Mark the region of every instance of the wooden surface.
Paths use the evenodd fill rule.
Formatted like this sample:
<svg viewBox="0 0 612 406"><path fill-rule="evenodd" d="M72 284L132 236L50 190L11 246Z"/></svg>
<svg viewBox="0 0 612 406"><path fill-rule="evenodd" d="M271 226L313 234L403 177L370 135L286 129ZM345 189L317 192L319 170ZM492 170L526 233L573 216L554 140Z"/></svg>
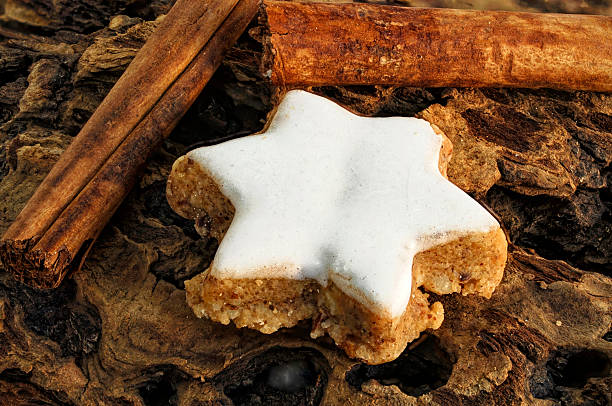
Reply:
<svg viewBox="0 0 612 406"><path fill-rule="evenodd" d="M261 49L256 25L244 35L183 121L148 164L145 173L94 246L82 272L53 292L40 292L24 287L0 270L0 405L173 405L287 404L364 405L465 404L605 405L611 403L612 315L612 189L612 96L598 93L493 89L475 90L358 87L313 89L361 113L375 115L416 114L438 125L454 143L454 155L448 177L498 214L514 243L503 282L490 300L452 295L440 298L446 310L444 325L415 342L397 361L373 368L349 360L327 339L311 340L304 325L268 336L195 318L185 303L183 282L206 268L217 243L200 239L190 223L173 213L165 201L165 181L173 161L191 147L219 138L259 130L270 107L270 91L256 71ZM0 233L4 231L156 26L155 18L168 10L168 2L7 0L0 2L0 69ZM551 11L564 11L562 2L536 2ZM582 10L602 11L601 2L584 3ZM503 2L517 10L519 2Z"/></svg>

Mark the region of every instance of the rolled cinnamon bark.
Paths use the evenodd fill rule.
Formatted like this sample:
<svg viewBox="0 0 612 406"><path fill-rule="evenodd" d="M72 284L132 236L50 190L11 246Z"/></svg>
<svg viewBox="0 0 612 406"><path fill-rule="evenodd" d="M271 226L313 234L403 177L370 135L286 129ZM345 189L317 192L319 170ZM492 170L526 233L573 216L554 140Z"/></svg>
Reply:
<svg viewBox="0 0 612 406"><path fill-rule="evenodd" d="M329 85L388 85L430 87L501 87L550 88L572 90L612 91L612 17L599 16L547 14L394 7L360 4L293 3L265 1L263 21L268 32L265 43L263 71L276 84L287 88Z"/></svg>
<svg viewBox="0 0 612 406"><path fill-rule="evenodd" d="M66 275L79 267L91 245L135 182L149 155L172 130L197 97L221 62L224 54L237 39L257 12L258 0L225 1L179 0L94 114L39 187L31 199L0 241L0 261L19 279L35 287L50 288L58 286Z"/></svg>

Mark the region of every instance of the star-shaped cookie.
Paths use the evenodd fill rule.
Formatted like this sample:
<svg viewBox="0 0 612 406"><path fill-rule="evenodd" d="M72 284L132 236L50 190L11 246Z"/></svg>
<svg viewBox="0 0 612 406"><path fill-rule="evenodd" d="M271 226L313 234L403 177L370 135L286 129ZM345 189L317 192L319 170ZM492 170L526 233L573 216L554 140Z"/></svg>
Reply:
<svg viewBox="0 0 612 406"><path fill-rule="evenodd" d="M376 364L394 358L425 328L437 328L443 319L440 303L429 306L420 286L437 293L474 292L489 296L501 278L506 257L506 241L497 221L480 205L443 176L450 151L450 142L425 120L401 117L371 118L357 116L326 99L303 91L291 91L283 98L266 132L195 150L175 163L168 185L168 199L177 212L197 220L199 230L222 240L208 272L185 283L189 302L197 314L226 323L232 320L239 326L247 326L268 333L306 318L314 318L313 335L328 333L348 354Z"/></svg>

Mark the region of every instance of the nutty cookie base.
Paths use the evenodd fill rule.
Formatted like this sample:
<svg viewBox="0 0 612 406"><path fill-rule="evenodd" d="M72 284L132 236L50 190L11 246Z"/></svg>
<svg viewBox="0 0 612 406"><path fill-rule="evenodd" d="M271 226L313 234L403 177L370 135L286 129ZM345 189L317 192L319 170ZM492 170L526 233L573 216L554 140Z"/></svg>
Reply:
<svg viewBox="0 0 612 406"><path fill-rule="evenodd" d="M227 325L232 320L237 327L247 327L271 334L282 327L292 327L305 318L314 320L311 335L314 339L327 333L350 357L358 358L370 364L378 364L393 360L403 351L407 344L417 338L421 332L429 328L437 329L443 321L443 308L440 302L429 304L427 295L422 289L439 294L459 292L465 294L476 293L489 298L501 280L506 259L507 241L501 228L487 233L470 234L418 254L414 259L412 296L403 316L393 318L372 304L366 305L343 292L331 282L325 288L312 280L262 279L218 279L206 272L185 283L188 303L199 317L206 317ZM479 256L473 253L486 253Z"/></svg>
<svg viewBox="0 0 612 406"><path fill-rule="evenodd" d="M218 279L206 272L186 282L187 300L197 316L204 317L226 324L232 320L237 327L248 327L266 333L272 333L283 327L291 327L305 319L313 319L312 337L319 337L326 333L350 356L372 364L384 363L395 359L411 341L417 338L421 332L429 328L437 329L443 321L443 306L438 301L430 305L425 291L441 294L460 292L464 294L478 294L489 298L502 278L507 254L507 241L502 230L497 228L485 233L472 233L417 254L413 263L412 296L402 316L394 318L372 304L365 304L346 294L332 283L322 288L315 280L261 279ZM170 205L181 215L195 220L196 229L201 235L215 238L220 241L229 227L234 214L234 206L221 192L212 176L194 161L185 156L176 161L168 182L167 195ZM444 136L439 163L440 172L445 176L452 145Z"/></svg>

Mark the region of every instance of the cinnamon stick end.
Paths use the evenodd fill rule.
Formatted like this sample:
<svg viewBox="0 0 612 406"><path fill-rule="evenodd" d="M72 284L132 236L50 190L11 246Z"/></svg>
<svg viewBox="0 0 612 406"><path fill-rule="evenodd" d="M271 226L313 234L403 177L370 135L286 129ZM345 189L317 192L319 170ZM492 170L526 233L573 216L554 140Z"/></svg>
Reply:
<svg viewBox="0 0 612 406"><path fill-rule="evenodd" d="M62 249L54 254L34 249L35 239L29 239L27 240L4 240L0 241L0 261L9 273L13 275L16 279L32 287L39 289L50 289L57 288L65 277L71 272L71 253L66 249Z"/></svg>

